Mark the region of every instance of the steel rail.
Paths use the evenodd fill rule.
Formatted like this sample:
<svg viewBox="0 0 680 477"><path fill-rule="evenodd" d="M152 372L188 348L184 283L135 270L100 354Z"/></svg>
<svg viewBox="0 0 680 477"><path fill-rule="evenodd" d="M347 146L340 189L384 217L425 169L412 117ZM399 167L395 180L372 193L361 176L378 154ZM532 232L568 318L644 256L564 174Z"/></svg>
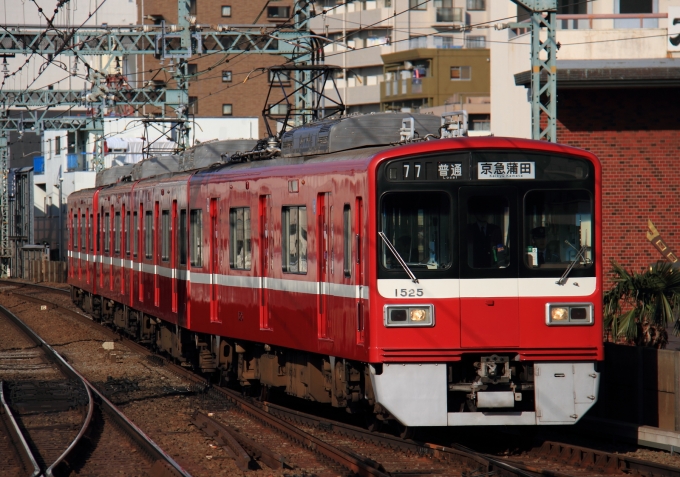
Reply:
<svg viewBox="0 0 680 477"><path fill-rule="evenodd" d="M435 458L450 459L455 456L471 458L472 455L479 462L491 462L507 472L517 475L539 475L567 476L568 474L534 467L477 452L460 445L446 447L433 444L421 444L386 434L371 432L361 428L321 418L266 402L260 405L262 410L278 417L331 429L336 428L347 435L402 449L409 452L422 453L424 447L429 448ZM581 461L588 465L606 467L610 470L616 469L622 472L631 472L656 477L680 477L680 468L665 465L616 454L611 454L594 449L547 441L543 446L549 446L552 456L566 460L565 454L569 453L569 462L574 463L577 456L581 456ZM208 387L207 381L189 370L168 362L165 358L155 355L147 348L113 331L107 327L103 326L99 328L115 340L123 340L126 345L148 356L155 356L175 372L201 386ZM91 319L84 315L32 296L14 293L18 296L37 303L56 306L61 313L69 315L83 322L94 323ZM69 294L69 290L9 280L0 280L0 283L10 283L42 288ZM213 387L211 391L216 391L230 399L241 397L225 388ZM555 449L562 449L558 453Z"/></svg>
<svg viewBox="0 0 680 477"><path fill-rule="evenodd" d="M124 433L130 437L154 462L152 468L154 475L174 477L191 477L191 475L183 469L139 428L123 414L83 376L64 360L64 358L19 318L0 304L0 313L4 314L15 324L33 341L44 350L47 357L57 365L64 374L83 383L88 395L88 409L84 424L76 437L62 454L46 471L45 476L53 477L60 466L67 461L67 457L71 457L73 451L77 448L90 425L94 411L94 402L97 401L101 408Z"/></svg>
<svg viewBox="0 0 680 477"><path fill-rule="evenodd" d="M30 339L39 347L43 350L47 359L56 365L64 375L74 380L81 382L86 392L88 397L86 414L81 428L76 436L67 448L47 469L44 473L49 477L53 476L55 471L79 444L90 425L94 411L94 404L92 394L83 377L64 360L58 353L19 318L3 306L0 305L0 312L8 318Z"/></svg>
<svg viewBox="0 0 680 477"><path fill-rule="evenodd" d="M28 444L5 399L4 382L0 380L0 401L2 406L0 409L0 414L2 414L2 421L12 439L14 446L22 464L27 471L33 468L33 472L30 473L30 477L36 477L41 474L41 470L32 453Z"/></svg>
<svg viewBox="0 0 680 477"><path fill-rule="evenodd" d="M533 476L534 470L521 468L513 463L460 446L454 446L448 447L434 444L417 442L412 440L404 439L388 434L376 432L372 432L362 428L322 418L316 416L293 410L265 401L262 405L263 410L283 419L291 420L313 426L337 431L342 434L392 448L396 448L419 455L429 455L434 458L447 461L457 461L466 460L487 466L488 472L501 474L506 475Z"/></svg>

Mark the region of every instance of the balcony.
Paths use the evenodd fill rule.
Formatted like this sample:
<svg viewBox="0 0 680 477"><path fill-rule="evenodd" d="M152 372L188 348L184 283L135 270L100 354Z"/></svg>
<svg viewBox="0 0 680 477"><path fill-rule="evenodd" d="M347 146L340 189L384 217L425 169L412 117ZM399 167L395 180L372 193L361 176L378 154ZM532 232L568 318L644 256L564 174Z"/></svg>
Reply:
<svg viewBox="0 0 680 477"><path fill-rule="evenodd" d="M463 48L464 42L463 38L451 36L441 36L438 35L434 36L426 36L409 39L409 49L427 48L432 49L458 49Z"/></svg>
<svg viewBox="0 0 680 477"><path fill-rule="evenodd" d="M664 18L668 18L668 13L630 13L628 14L559 14L556 16L557 22L557 29L567 30L576 29L582 30L585 29L593 30L614 29L635 29L658 28L658 20Z"/></svg>
<svg viewBox="0 0 680 477"><path fill-rule="evenodd" d="M425 97L429 96L429 93L436 85L433 77L426 77L424 78L415 78L391 80L381 83L380 88L380 92L381 102L388 102L392 101Z"/></svg>

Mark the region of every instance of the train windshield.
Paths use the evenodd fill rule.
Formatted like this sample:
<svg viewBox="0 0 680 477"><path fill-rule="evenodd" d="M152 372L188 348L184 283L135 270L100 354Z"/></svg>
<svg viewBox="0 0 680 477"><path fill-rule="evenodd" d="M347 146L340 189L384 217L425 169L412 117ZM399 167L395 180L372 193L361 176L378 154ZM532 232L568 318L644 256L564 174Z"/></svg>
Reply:
<svg viewBox="0 0 680 477"><path fill-rule="evenodd" d="M401 257L411 269L430 270L448 269L452 265L451 246L451 213L450 196L445 192L407 193L387 193L382 199L381 216L381 230L396 249ZM381 264L387 269L402 269L395 256L386 246L382 243Z"/></svg>
<svg viewBox="0 0 680 477"><path fill-rule="evenodd" d="M590 267L593 262L593 241L592 198L586 190L535 190L527 193L524 200L525 226L524 235L525 251L525 265L530 268L565 268L575 261L575 267Z"/></svg>

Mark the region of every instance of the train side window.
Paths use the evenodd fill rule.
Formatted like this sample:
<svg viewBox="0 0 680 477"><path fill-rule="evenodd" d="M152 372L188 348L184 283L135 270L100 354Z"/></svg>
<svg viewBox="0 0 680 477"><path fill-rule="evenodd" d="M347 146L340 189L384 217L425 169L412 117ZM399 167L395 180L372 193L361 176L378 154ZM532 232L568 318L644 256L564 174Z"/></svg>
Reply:
<svg viewBox="0 0 680 477"><path fill-rule="evenodd" d="M89 214L88 234L88 240L90 248L90 251L94 252L94 243L92 239L92 229L94 225L93 214Z"/></svg>
<svg viewBox="0 0 680 477"><path fill-rule="evenodd" d="M110 231L111 226L110 221L110 215L107 211L104 216L104 252L108 253L110 250L110 240L111 236Z"/></svg>
<svg viewBox="0 0 680 477"><path fill-rule="evenodd" d="M132 232L134 236L133 241L133 256L137 258L138 252L139 233L138 222L138 216L137 212L133 212L133 225L131 229Z"/></svg>
<svg viewBox="0 0 680 477"><path fill-rule="evenodd" d="M235 269L250 270L252 258L251 249L251 220L250 207L230 208L230 268Z"/></svg>
<svg viewBox="0 0 680 477"><path fill-rule="evenodd" d="M121 227L121 216L120 212L115 212L114 221L114 252L119 254L121 250L121 232L122 234Z"/></svg>
<svg viewBox="0 0 680 477"><path fill-rule="evenodd" d="M187 231L186 224L187 216L186 209L180 209L179 228L179 232L178 230L179 238L178 242L179 246L178 248L179 256L179 265L186 265L187 249Z"/></svg>
<svg viewBox="0 0 680 477"><path fill-rule="evenodd" d="M80 227L81 229L81 239L80 248L84 250L86 250L87 243L86 240L87 229L86 218L86 214L82 214L81 217Z"/></svg>
<svg viewBox="0 0 680 477"><path fill-rule="evenodd" d="M200 267L202 266L202 209L192 209L190 212L190 262L191 266Z"/></svg>
<svg viewBox="0 0 680 477"><path fill-rule="evenodd" d="M282 271L292 273L307 273L307 214L305 206L282 207Z"/></svg>
<svg viewBox="0 0 680 477"><path fill-rule="evenodd" d="M163 210L161 216L161 261L169 261L170 257L170 242L171 238L170 215L170 210Z"/></svg>
<svg viewBox="0 0 680 477"><path fill-rule="evenodd" d="M153 215L152 211L146 211L144 229L145 227L145 241L144 245L145 249L145 259L153 259L153 234L154 230L153 223Z"/></svg>
<svg viewBox="0 0 680 477"><path fill-rule="evenodd" d="M78 226L78 214L76 213L77 214L73 214L73 218L71 226L71 245L74 250L76 250L80 247L78 242L79 236L77 228Z"/></svg>
<svg viewBox="0 0 680 477"><path fill-rule="evenodd" d="M131 249L130 246L130 236L135 233L134 232L134 228L132 227L131 216L129 211L127 211L126 221L127 223L127 231L125 239L126 243L126 255L129 257Z"/></svg>
<svg viewBox="0 0 680 477"><path fill-rule="evenodd" d="M351 261L352 249L352 237L351 214L351 209L349 204L345 204L343 210L343 267L345 277L351 277L352 259Z"/></svg>

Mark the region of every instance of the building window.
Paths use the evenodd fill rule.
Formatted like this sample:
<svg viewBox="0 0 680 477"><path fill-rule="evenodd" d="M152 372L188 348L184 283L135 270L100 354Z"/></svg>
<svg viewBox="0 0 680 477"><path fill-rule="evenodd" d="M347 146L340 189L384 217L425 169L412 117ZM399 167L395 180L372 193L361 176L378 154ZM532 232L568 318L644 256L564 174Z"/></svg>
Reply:
<svg viewBox="0 0 680 477"><path fill-rule="evenodd" d="M56 136L55 139L55 155L60 155L61 153L61 136Z"/></svg>
<svg viewBox="0 0 680 477"><path fill-rule="evenodd" d="M223 104L222 108L222 112L223 116L232 116L233 109L232 108L232 104Z"/></svg>
<svg viewBox="0 0 680 477"><path fill-rule="evenodd" d="M188 101L189 99L189 104L188 102L189 107L188 111L189 113L194 115L198 114L198 97L194 96L189 96Z"/></svg>
<svg viewBox="0 0 680 477"><path fill-rule="evenodd" d="M282 271L292 273L307 273L307 220L306 207L302 206L282 207Z"/></svg>
<svg viewBox="0 0 680 477"><path fill-rule="evenodd" d="M351 277L351 270L352 238L351 213L350 204L345 204L343 211L343 267L345 277Z"/></svg>
<svg viewBox="0 0 680 477"><path fill-rule="evenodd" d="M429 2L429 0L409 0L409 9L414 10L426 10Z"/></svg>
<svg viewBox="0 0 680 477"><path fill-rule="evenodd" d="M189 14L195 16L197 13L197 0L189 0Z"/></svg>
<svg viewBox="0 0 680 477"><path fill-rule="evenodd" d="M221 9L221 16L224 17L231 17L231 6L222 6Z"/></svg>
<svg viewBox="0 0 680 477"><path fill-rule="evenodd" d="M187 66L187 73L190 75L196 75L198 72L198 65L194 63L189 63Z"/></svg>
<svg viewBox="0 0 680 477"><path fill-rule="evenodd" d="M190 262L191 266L200 267L202 266L202 209L192 209L190 212Z"/></svg>
<svg viewBox="0 0 680 477"><path fill-rule="evenodd" d="M145 226L145 259L153 259L153 234L154 230L153 217L152 211L146 211L144 228Z"/></svg>
<svg viewBox="0 0 680 477"><path fill-rule="evenodd" d="M169 261L170 257L170 242L171 238L170 215L170 210L163 210L161 216L161 261Z"/></svg>
<svg viewBox="0 0 680 477"><path fill-rule="evenodd" d="M450 69L450 77L451 81L469 81L471 78L471 66L452 66Z"/></svg>
<svg viewBox="0 0 680 477"><path fill-rule="evenodd" d="M486 40L485 36L469 36L465 39L466 43L465 44L466 48L486 48Z"/></svg>
<svg viewBox="0 0 680 477"><path fill-rule="evenodd" d="M290 72L281 70L269 70L269 83L273 83L286 85L290 83Z"/></svg>
<svg viewBox="0 0 680 477"><path fill-rule="evenodd" d="M235 269L250 270L252 258L251 251L251 232L250 207L243 207L241 208L234 208L230 209L230 268Z"/></svg>
<svg viewBox="0 0 680 477"><path fill-rule="evenodd" d="M466 4L467 8L467 10L476 11L483 11L486 9L485 6L485 0L467 0Z"/></svg>
<svg viewBox="0 0 680 477"><path fill-rule="evenodd" d="M288 105L286 104L277 104L273 105L269 105L269 110L271 115L286 115L288 111Z"/></svg>
<svg viewBox="0 0 680 477"><path fill-rule="evenodd" d="M275 18L288 19L290 16L289 11L290 13L290 7L287 6L283 7L267 7L267 18Z"/></svg>
<svg viewBox="0 0 680 477"><path fill-rule="evenodd" d="M232 82L232 72L230 71L222 71L222 82Z"/></svg>

